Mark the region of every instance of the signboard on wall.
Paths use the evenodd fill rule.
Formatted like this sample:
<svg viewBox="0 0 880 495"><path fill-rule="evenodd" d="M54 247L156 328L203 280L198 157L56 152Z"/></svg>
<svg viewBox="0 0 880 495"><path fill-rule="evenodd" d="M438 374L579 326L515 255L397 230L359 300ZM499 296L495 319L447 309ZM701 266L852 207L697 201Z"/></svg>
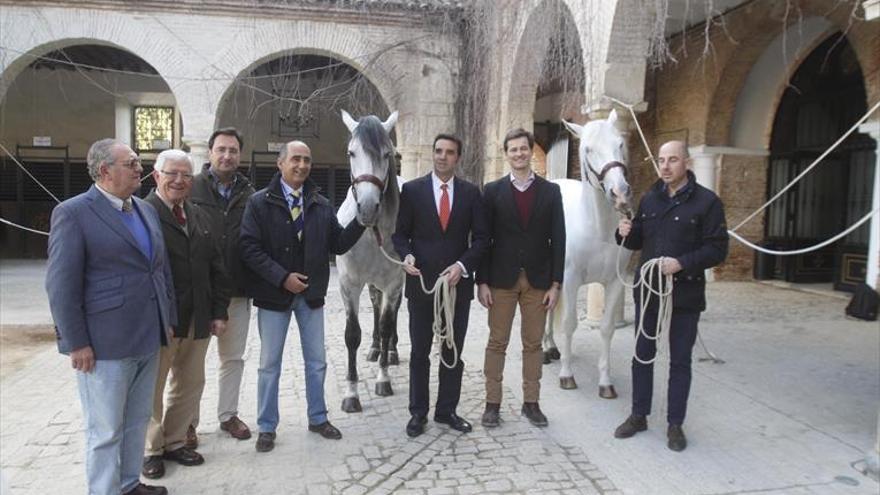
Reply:
<svg viewBox="0 0 880 495"><path fill-rule="evenodd" d="M52 141L51 136L33 136L33 146L48 147L52 146Z"/></svg>

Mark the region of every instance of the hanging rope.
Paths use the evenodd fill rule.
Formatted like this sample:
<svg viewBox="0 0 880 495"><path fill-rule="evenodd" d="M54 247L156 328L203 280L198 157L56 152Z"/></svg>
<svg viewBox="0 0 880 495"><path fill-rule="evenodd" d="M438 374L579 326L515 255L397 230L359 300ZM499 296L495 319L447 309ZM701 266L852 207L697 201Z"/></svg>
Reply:
<svg viewBox="0 0 880 495"><path fill-rule="evenodd" d="M17 228L40 235L49 236L50 233L42 231L23 226L0 217L0 223L1 223Z"/></svg>
<svg viewBox="0 0 880 495"><path fill-rule="evenodd" d="M428 295L433 294L433 320L432 329L435 339L441 346L440 361L446 367L450 369L457 367L459 356L459 352L455 343L453 323L454 319L456 295L456 288L450 285L444 271L437 279L434 286L430 290L426 287L423 276L419 274L420 285L423 292ZM407 265L391 257L385 250L382 244L378 242L379 251L393 264L403 267ZM453 359L451 364L444 361L442 350L443 345L453 351Z"/></svg>

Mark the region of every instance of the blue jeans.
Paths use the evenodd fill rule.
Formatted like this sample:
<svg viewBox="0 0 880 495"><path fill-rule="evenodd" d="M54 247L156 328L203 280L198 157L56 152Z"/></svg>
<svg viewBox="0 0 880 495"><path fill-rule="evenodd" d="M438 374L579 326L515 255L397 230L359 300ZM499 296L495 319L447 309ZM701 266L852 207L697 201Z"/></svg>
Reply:
<svg viewBox="0 0 880 495"><path fill-rule="evenodd" d="M147 356L110 360L98 360L93 371L88 373L77 372L78 387L84 415L87 450L86 457L87 477L90 495L118 495L134 489L138 484L142 465L146 431L152 410L153 394L158 366L158 351Z"/></svg>
<svg viewBox="0 0 880 495"><path fill-rule="evenodd" d="M284 345L290 322L291 314L295 316L299 330L305 369L307 408L309 424L316 425L327 422L327 410L324 398L324 385L326 370L326 363L324 343L324 323L323 308L310 308L303 297L296 296L290 309L283 311L274 311L258 307L258 325L261 342L260 361L258 373L258 424L260 432L275 432L279 421L278 398L279 383Z"/></svg>

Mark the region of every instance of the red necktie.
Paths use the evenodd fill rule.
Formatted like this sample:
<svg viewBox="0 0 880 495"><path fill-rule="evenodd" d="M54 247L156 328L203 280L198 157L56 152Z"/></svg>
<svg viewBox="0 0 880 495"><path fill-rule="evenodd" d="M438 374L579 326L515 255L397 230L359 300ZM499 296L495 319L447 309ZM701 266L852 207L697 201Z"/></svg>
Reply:
<svg viewBox="0 0 880 495"><path fill-rule="evenodd" d="M442 184L441 186L442 192L440 200L439 213L439 217L441 226L443 231L445 232L447 228L449 220L450 214L450 203L447 184Z"/></svg>
<svg viewBox="0 0 880 495"><path fill-rule="evenodd" d="M186 220L184 216L182 208L178 203L172 206L172 211L177 221L180 226L186 226Z"/></svg>

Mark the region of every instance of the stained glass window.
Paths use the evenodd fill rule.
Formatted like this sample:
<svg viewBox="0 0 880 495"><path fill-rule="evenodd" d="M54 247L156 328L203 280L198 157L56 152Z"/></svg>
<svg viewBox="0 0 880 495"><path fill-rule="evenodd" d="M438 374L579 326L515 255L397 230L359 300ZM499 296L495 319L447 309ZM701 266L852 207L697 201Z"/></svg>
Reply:
<svg viewBox="0 0 880 495"><path fill-rule="evenodd" d="M149 106L134 107L134 140L137 152L158 151L171 148L173 144L174 128L174 107Z"/></svg>

